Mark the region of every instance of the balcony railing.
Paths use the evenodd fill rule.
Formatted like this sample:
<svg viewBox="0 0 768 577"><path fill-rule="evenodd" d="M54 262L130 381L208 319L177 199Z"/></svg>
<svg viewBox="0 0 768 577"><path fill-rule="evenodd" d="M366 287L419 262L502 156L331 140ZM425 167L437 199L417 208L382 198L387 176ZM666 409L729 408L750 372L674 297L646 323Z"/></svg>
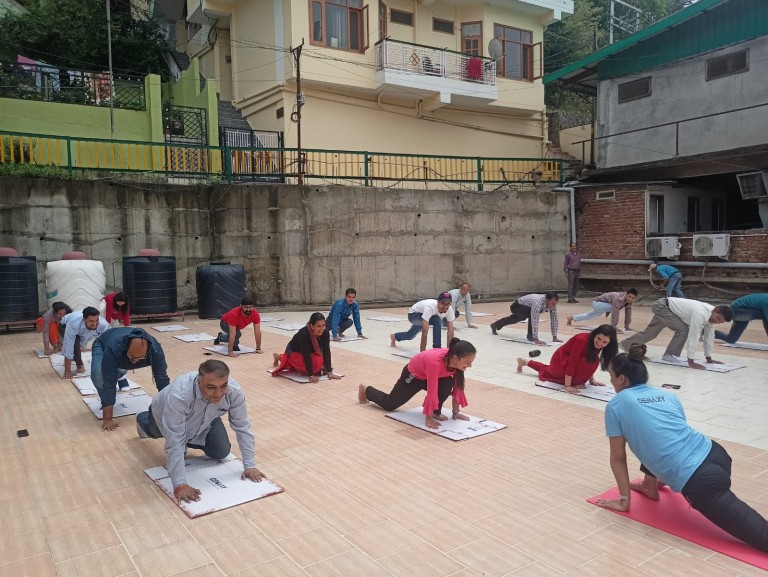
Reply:
<svg viewBox="0 0 768 577"><path fill-rule="evenodd" d="M0 63L0 97L35 100L105 107L110 106L110 100L115 108L134 110L146 110L144 78L124 75L115 76L114 81L110 83L109 73L105 71L94 71L63 69L44 64Z"/></svg>
<svg viewBox="0 0 768 577"><path fill-rule="evenodd" d="M376 62L377 70L396 70L415 74L427 77L440 77L492 86L496 86L496 62L488 58L464 54L450 50L410 43L389 39L383 39L376 43Z"/></svg>

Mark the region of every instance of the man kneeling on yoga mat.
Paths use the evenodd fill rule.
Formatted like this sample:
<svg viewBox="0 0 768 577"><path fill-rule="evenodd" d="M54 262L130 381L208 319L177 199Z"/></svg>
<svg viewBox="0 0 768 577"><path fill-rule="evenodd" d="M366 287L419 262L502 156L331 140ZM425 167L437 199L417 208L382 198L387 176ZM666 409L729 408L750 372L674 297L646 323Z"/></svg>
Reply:
<svg viewBox="0 0 768 577"><path fill-rule="evenodd" d="M634 343L628 352L615 356L609 367L611 382L618 394L606 406L605 425L610 444L610 464L618 486L619 500L597 499L596 505L618 511L629 511L632 491L638 492L645 498L659 500L659 488L665 484L671 489L682 494L694 509L726 532L760 550L768 552L768 523L760 514L738 498L731 490L731 458L723 447L687 425L683 408L675 394L648 386L648 373L643 361L646 351L645 344ZM625 449L626 443L641 462L641 471L646 475L641 483L630 483Z"/></svg>

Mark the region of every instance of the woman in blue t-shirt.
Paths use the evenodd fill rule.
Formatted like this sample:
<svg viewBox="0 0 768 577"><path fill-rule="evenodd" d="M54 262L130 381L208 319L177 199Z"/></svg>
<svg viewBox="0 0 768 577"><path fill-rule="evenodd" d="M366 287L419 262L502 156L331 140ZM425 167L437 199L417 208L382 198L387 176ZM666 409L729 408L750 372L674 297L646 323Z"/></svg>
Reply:
<svg viewBox="0 0 768 577"><path fill-rule="evenodd" d="M619 500L598 499L596 503L600 506L619 511L630 510L631 490L653 500L659 500L659 488L665 484L685 497L693 508L726 532L758 549L768 552L768 522L757 512L735 496L731 489L731 458L722 446L687 425L684 409L675 395L648 385L648 373L643 361L646 351L645 345L635 342L628 352L615 356L609 366L610 381L618 394L607 404L605 416L606 433L610 443L610 463L619 491ZM626 457L626 443L641 462L641 470L645 475L642 482L630 483Z"/></svg>

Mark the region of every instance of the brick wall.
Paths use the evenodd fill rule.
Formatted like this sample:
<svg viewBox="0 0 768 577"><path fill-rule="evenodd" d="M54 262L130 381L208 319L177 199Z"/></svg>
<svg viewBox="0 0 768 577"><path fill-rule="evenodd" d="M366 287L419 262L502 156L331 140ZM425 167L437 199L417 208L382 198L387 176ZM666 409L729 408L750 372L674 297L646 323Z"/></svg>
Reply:
<svg viewBox="0 0 768 577"><path fill-rule="evenodd" d="M645 260L645 185L600 185L576 189L576 218L578 243L583 258L622 260ZM749 292L768 292L768 270L731 268L680 267L685 279L691 286L691 296L705 297L709 294L717 295L718 291L705 285L715 283L736 291ZM585 289L599 292L622 289L634 284L640 290L649 289L647 265L597 264L584 264L582 272L582 283ZM742 263L768 263L768 230L761 229L726 231L731 233L731 250L729 262ZM678 234L681 246L680 261L705 262L705 259L692 257L692 233ZM610 200L596 200L596 191L615 190L615 198ZM722 262L719 258L712 262Z"/></svg>

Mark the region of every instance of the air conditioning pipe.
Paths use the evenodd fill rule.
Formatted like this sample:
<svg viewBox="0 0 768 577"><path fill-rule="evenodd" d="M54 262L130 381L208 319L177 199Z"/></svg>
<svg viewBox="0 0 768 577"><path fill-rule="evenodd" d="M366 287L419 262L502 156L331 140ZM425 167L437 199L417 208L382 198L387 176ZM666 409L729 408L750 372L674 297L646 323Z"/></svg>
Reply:
<svg viewBox="0 0 768 577"><path fill-rule="evenodd" d="M768 263L743 263L711 262L708 263L691 261L668 261L671 266L693 267L732 268L757 269L768 269ZM609 264L632 265L643 265L648 266L655 261L649 260L626 260L604 259L596 259L582 258L581 262L585 264Z"/></svg>

